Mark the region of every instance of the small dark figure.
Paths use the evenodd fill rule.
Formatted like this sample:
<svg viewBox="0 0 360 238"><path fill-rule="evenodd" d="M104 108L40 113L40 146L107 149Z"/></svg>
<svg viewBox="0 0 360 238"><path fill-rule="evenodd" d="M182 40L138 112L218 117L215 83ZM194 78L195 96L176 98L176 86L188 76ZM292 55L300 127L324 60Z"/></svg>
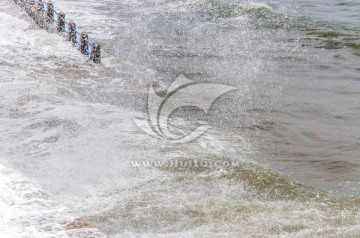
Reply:
<svg viewBox="0 0 360 238"><path fill-rule="evenodd" d="M86 54L87 56L88 52L88 40L89 38L87 33L86 32L82 32L81 34L80 41L80 46L81 44L80 49L82 54Z"/></svg>
<svg viewBox="0 0 360 238"><path fill-rule="evenodd" d="M74 21L70 21L68 25L68 33L67 40L69 41L73 41L71 42L76 43L76 34L75 29L76 31L76 23Z"/></svg>
<svg viewBox="0 0 360 238"><path fill-rule="evenodd" d="M92 59L94 63L101 63L101 47L99 43L95 42L93 44L91 55L91 59Z"/></svg>
<svg viewBox="0 0 360 238"><path fill-rule="evenodd" d="M57 17L58 24L57 28L58 32L60 32L64 31L65 27L65 15L61 10L58 14L58 19Z"/></svg>
<svg viewBox="0 0 360 238"><path fill-rule="evenodd" d="M46 20L48 23L53 21L54 16L54 12L53 9L54 5L52 1L48 1L47 4L47 10L46 8L47 14L47 18Z"/></svg>

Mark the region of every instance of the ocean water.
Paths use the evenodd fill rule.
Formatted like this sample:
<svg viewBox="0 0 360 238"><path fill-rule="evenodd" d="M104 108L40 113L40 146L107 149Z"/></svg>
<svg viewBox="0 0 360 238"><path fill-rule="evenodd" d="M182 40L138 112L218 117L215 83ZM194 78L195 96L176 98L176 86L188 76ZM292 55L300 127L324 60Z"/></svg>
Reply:
<svg viewBox="0 0 360 238"><path fill-rule="evenodd" d="M321 1L229 0L138 1L134 0L119 1L61 0L54 1L56 9L64 11L68 20L75 20L80 31L87 31L92 39L102 43L102 65L94 65L61 35L39 28L20 6L11 0L3 0L0 6L0 237L284 237L360 237L360 80L358 63L360 59L359 3L355 1L325 0ZM201 137L186 144L176 144L147 135L135 125L132 118L147 117L148 89L154 82L160 96L180 74L193 81L230 85L238 89L218 98L207 114L192 107L180 108L171 117L171 124L190 131L196 123L207 122L212 128ZM163 166L183 162L216 163L223 166ZM73 229L68 225L77 217L90 225ZM205 93L204 98L212 96Z"/></svg>

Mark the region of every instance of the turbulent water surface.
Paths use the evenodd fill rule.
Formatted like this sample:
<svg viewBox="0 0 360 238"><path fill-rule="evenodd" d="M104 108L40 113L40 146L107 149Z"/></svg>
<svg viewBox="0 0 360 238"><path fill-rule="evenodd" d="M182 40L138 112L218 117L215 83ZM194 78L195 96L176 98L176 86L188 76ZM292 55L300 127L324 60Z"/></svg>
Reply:
<svg viewBox="0 0 360 238"><path fill-rule="evenodd" d="M0 237L85 237L89 236L130 237L360 237L360 78L359 74L360 46L360 5L357 1L321 0L256 0L252 1L232 0L157 0L143 1L131 0L79 1L55 0L55 8L64 11L68 20L75 19L80 31L87 31L92 38L102 42L102 65L93 65L60 35L40 29L19 5L10 0L0 2L0 179ZM133 117L147 117L148 86L154 82L160 96L175 78L182 74L192 81L231 85L237 89L218 98L207 114L192 107L181 108L172 115L170 122L184 130L192 130L195 124L207 122L213 128L196 140L183 144L176 144L147 135L134 124ZM89 223L91 227L73 231L67 226L77 216ZM214 163L221 166L170 166L182 161Z"/></svg>

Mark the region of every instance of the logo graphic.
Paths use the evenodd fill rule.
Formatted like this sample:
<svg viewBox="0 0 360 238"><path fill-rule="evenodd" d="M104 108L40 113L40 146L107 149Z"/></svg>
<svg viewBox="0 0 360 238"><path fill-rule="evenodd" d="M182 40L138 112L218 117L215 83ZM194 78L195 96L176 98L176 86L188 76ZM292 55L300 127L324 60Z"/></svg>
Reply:
<svg viewBox="0 0 360 238"><path fill-rule="evenodd" d="M181 107L190 106L196 107L207 113L214 101L222 95L230 91L236 90L236 88L229 86L218 84L196 83L188 79L184 75L180 74L171 84L166 91L166 95L162 97L157 94L154 89L154 85L150 86L148 94L148 111L149 119L134 119L134 121L139 128L146 133L155 137L165 139L175 143L186 143L198 138L209 129L211 128L208 124L202 125L191 132L186 134L184 133L181 134L175 133L169 130L168 120L172 112Z"/></svg>

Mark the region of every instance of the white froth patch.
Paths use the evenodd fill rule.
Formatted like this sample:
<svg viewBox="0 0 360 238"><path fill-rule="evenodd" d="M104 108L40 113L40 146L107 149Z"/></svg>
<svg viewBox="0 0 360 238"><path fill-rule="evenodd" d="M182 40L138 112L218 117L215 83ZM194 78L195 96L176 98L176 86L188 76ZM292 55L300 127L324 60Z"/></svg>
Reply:
<svg viewBox="0 0 360 238"><path fill-rule="evenodd" d="M96 229L87 227L71 229L68 226L75 220L76 216L69 209L52 199L35 183L13 170L0 165L0 217L0 233L2 238L9 237L9 238L24 237L74 237L87 237L86 234L96 237L104 237L106 236Z"/></svg>

